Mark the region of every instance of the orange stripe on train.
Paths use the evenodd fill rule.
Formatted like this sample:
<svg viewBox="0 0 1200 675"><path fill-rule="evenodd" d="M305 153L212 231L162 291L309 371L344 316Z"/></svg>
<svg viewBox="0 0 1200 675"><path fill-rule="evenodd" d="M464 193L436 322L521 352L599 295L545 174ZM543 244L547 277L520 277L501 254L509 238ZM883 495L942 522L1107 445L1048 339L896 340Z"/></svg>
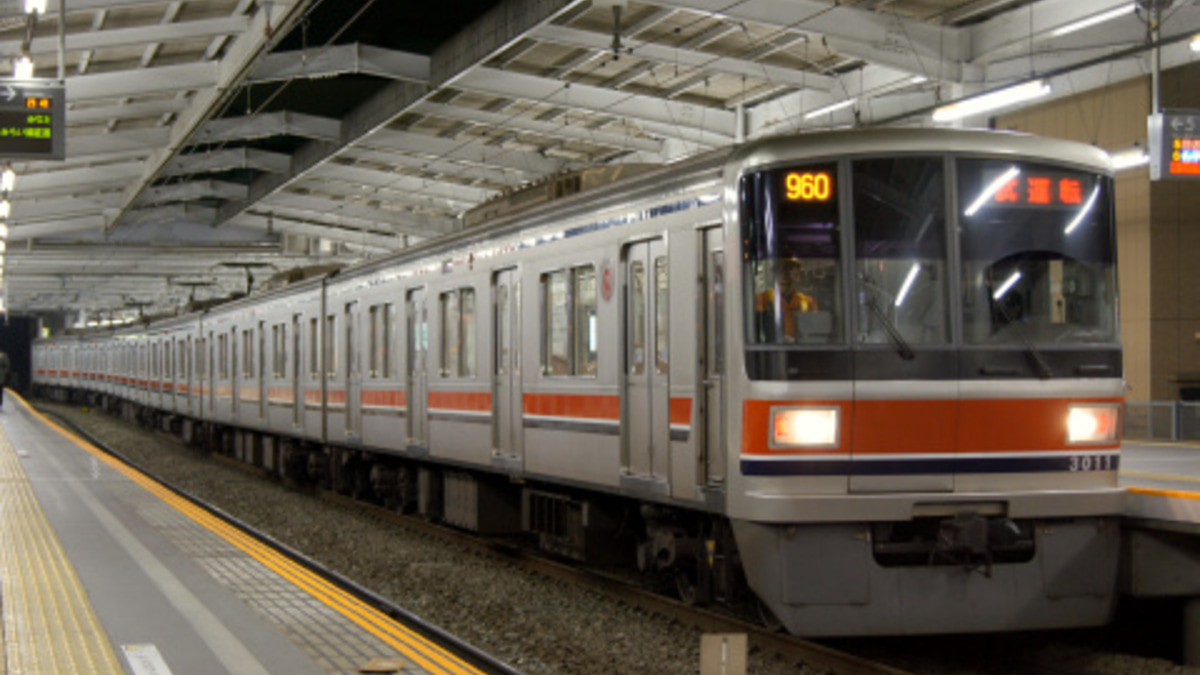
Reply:
<svg viewBox="0 0 1200 675"><path fill-rule="evenodd" d="M1066 444L1066 421L1069 404L1085 402L1121 403L1120 399L1004 399L848 401L774 401L748 400L743 402L743 423L742 454L769 456L788 454L808 455L857 453L868 454L940 454L1024 451L1059 451L1078 448ZM836 406L842 410L839 432L840 448L820 451L784 451L767 449L772 406ZM1092 450L1119 448L1119 443L1088 447Z"/></svg>

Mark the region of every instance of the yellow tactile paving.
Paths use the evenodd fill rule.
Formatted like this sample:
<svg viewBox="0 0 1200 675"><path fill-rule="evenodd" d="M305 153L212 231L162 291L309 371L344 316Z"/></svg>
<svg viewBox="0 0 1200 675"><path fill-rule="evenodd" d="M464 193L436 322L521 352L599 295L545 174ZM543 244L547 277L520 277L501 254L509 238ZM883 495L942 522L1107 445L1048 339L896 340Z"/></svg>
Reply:
<svg viewBox="0 0 1200 675"><path fill-rule="evenodd" d="M124 672L106 634L94 613L86 593L39 504L14 448L0 427L0 601L3 616L4 672L23 675L120 674Z"/></svg>
<svg viewBox="0 0 1200 675"><path fill-rule="evenodd" d="M290 582L396 651L412 663L414 670L405 669L401 672L419 672L437 675L479 675L480 670L371 606L226 522L167 489L141 472L104 453L88 442L41 415L18 396L12 395L36 417L79 447L124 475L131 480L262 564L280 577Z"/></svg>

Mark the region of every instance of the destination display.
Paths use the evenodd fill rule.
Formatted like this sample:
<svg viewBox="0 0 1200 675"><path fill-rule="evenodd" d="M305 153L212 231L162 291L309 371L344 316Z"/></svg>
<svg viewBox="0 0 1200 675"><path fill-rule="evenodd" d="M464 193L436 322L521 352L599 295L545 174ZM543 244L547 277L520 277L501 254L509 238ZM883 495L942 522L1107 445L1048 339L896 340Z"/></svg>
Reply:
<svg viewBox="0 0 1200 675"><path fill-rule="evenodd" d="M57 81L17 81L0 79L0 160L19 159L65 159L65 87Z"/></svg>
<svg viewBox="0 0 1200 675"><path fill-rule="evenodd" d="M1200 178L1200 111L1182 110L1172 110L1150 115L1149 119L1150 171L1152 180Z"/></svg>

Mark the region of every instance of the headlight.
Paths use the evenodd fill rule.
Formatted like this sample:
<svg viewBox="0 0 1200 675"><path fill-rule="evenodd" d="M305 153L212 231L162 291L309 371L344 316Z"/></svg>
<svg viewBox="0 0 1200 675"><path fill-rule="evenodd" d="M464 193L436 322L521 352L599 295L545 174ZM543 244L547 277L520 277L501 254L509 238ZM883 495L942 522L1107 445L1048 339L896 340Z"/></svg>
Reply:
<svg viewBox="0 0 1200 675"><path fill-rule="evenodd" d="M1115 443L1118 438L1119 406L1115 404L1070 405L1067 420L1067 444L1098 444Z"/></svg>
<svg viewBox="0 0 1200 675"><path fill-rule="evenodd" d="M836 407L772 407L771 412L771 439L770 448L775 449L798 448L833 448L838 446L840 409Z"/></svg>

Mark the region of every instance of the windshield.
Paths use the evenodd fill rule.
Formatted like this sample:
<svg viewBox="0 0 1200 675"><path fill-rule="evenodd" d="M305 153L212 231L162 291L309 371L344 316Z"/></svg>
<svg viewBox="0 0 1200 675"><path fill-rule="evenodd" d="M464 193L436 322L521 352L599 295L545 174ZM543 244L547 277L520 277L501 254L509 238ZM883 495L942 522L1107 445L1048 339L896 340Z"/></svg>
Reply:
<svg viewBox="0 0 1200 675"><path fill-rule="evenodd" d="M947 295L945 209L945 176L942 158L905 157L857 161L853 163L855 267L858 300L856 340L861 344L883 344L894 342L917 345L945 344L950 340Z"/></svg>
<svg viewBox="0 0 1200 675"><path fill-rule="evenodd" d="M746 288L746 305L751 311L748 339L753 344L827 344L841 341L841 273L837 167L836 163L825 163L749 175L742 182Z"/></svg>
<svg viewBox="0 0 1200 675"><path fill-rule="evenodd" d="M1052 164L1000 159L905 155L791 165L747 174L740 184L747 345L754 347L774 346L805 347L853 346L860 353L894 351L905 362L957 346L1017 347L1037 354L1041 346L1117 343L1115 248L1110 178Z"/></svg>
<svg viewBox="0 0 1200 675"><path fill-rule="evenodd" d="M1039 164L989 159L958 161L959 207L962 260L964 342L977 345L1048 343L1111 343L1117 340L1114 248L1109 180L1102 176Z"/></svg>

